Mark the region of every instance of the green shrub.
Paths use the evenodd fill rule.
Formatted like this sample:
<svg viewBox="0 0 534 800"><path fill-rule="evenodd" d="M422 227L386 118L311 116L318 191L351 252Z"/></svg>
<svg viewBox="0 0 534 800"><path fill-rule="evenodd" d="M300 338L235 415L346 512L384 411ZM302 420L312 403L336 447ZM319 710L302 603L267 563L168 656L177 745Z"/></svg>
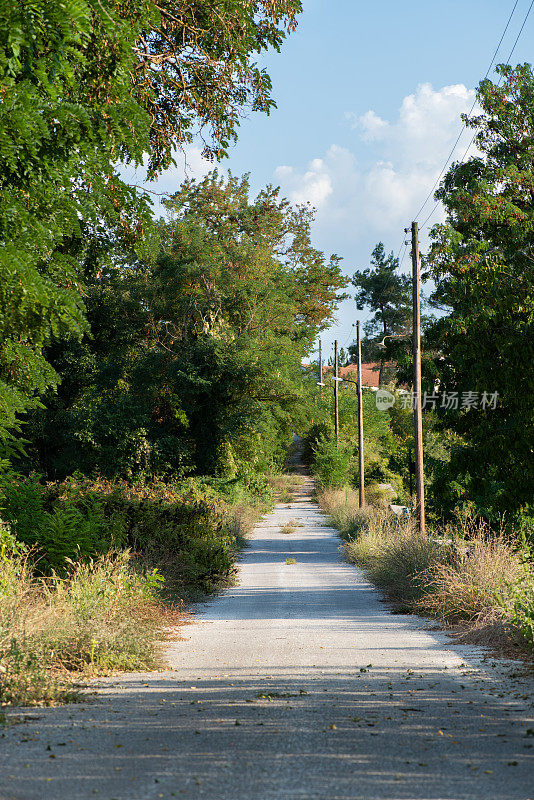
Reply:
<svg viewBox="0 0 534 800"><path fill-rule="evenodd" d="M500 596L501 603L510 615L511 621L531 648L534 649L534 581L533 558L534 554L531 546L524 541L521 557L521 565L518 577L513 583L507 582L506 587L508 596Z"/></svg>
<svg viewBox="0 0 534 800"><path fill-rule="evenodd" d="M35 532L39 531L44 522L46 513L45 508L45 487L40 483L39 476L32 474L27 478L12 472L2 473L0 480L0 516L9 523L13 532L19 540L25 542L29 539L31 545L35 545Z"/></svg>
<svg viewBox="0 0 534 800"><path fill-rule="evenodd" d="M38 569L43 573L65 572L67 559L89 558L125 544L124 521L118 514L107 514L103 504L95 497L88 496L78 503L67 497L60 502L54 502L49 489L40 483L37 476L32 475L26 478L12 473L4 477L0 486L0 516L7 520L17 540L33 550Z"/></svg>
<svg viewBox="0 0 534 800"><path fill-rule="evenodd" d="M191 590L195 589L200 592L209 593L214 591L229 580L234 569L235 548L237 543L235 537L208 529L199 534L188 537L182 555L184 566L185 580Z"/></svg>
<svg viewBox="0 0 534 800"><path fill-rule="evenodd" d="M312 425L308 430L302 440L302 461L306 464L310 465L314 463L315 457L315 451L320 441L333 438L334 430L333 424L329 421L323 421Z"/></svg>
<svg viewBox="0 0 534 800"><path fill-rule="evenodd" d="M421 534L413 522L403 523L399 518L395 518L395 523L387 526L384 543L378 552L368 565L370 579L385 589L392 598L405 607L417 602L425 592L426 586L425 572L438 564L446 564L450 556L450 548L425 534Z"/></svg>
<svg viewBox="0 0 534 800"><path fill-rule="evenodd" d="M318 489L327 488L339 488L350 484L352 480L352 467L353 447L344 443L339 443L339 448L336 447L336 440L327 438L320 438L314 449L313 471Z"/></svg>
<svg viewBox="0 0 534 800"><path fill-rule="evenodd" d="M168 573L168 586L183 598L189 593L212 591L227 581L231 571L238 537L234 532L238 515L250 525L252 518L248 511L252 495L257 507L264 507L258 499L268 496L267 483L250 479L246 486L253 485L250 493L240 481L189 479L175 485L161 483L133 485L121 481L93 480L77 475L63 482L44 485L34 476L25 479L13 474L4 480L0 489L0 509L18 540L30 548L40 573L66 575L70 570L69 562L83 561L110 551L128 547L136 553L139 561L146 566L157 565Z"/></svg>

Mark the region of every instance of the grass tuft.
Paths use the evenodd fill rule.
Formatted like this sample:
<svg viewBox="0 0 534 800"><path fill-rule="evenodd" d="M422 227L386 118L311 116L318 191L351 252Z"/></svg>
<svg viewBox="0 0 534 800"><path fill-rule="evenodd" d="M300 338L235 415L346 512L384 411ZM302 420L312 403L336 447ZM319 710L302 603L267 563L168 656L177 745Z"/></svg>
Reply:
<svg viewBox="0 0 534 800"><path fill-rule="evenodd" d="M290 520L282 526L281 531L282 534L291 534L295 533L295 532L298 527L302 527L302 523L294 520Z"/></svg>
<svg viewBox="0 0 534 800"><path fill-rule="evenodd" d="M295 501L298 488L304 484L304 479L301 475L295 474L282 474L269 478L269 483L275 495L277 502L282 503L291 503Z"/></svg>

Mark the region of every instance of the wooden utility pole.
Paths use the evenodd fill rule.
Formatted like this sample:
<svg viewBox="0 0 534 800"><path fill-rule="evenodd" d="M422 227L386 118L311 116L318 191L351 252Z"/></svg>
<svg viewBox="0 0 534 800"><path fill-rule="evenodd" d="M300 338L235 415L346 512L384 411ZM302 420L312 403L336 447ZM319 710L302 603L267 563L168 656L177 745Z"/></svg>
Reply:
<svg viewBox="0 0 534 800"><path fill-rule="evenodd" d="M323 370L322 347L322 343L320 339L319 341L319 375L320 391L322 395L322 393L323 385L322 387L323 381Z"/></svg>
<svg viewBox="0 0 534 800"><path fill-rule="evenodd" d="M409 480L410 506L410 509L413 510L413 481L414 467L414 463L412 459L412 453L411 448L408 448L408 458Z"/></svg>
<svg viewBox="0 0 534 800"><path fill-rule="evenodd" d="M358 440L359 462L359 508L363 507L365 503L364 472L364 451L363 428L363 414L362 391L362 378L361 355L361 344L360 321L357 321L357 382L358 404Z"/></svg>
<svg viewBox="0 0 534 800"><path fill-rule="evenodd" d="M422 408L421 383L420 298L420 265L418 231L418 223L413 221L411 230L412 235L413 319L413 364L414 376L413 380L414 404L415 475L416 481L416 509L419 531L424 534L426 530L425 521L424 479L423 466Z"/></svg>
<svg viewBox="0 0 534 800"><path fill-rule="evenodd" d="M339 449L339 403L338 358L338 342L336 339L334 344L335 348L335 371L334 378L335 376L334 387L334 403L335 423L335 427L336 449Z"/></svg>

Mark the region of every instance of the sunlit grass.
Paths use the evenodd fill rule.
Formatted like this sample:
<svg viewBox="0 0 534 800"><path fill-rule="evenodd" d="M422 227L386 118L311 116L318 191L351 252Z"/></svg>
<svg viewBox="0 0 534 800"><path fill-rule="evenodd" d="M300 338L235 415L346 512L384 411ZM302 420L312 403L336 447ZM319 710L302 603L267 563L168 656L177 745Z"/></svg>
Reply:
<svg viewBox="0 0 534 800"><path fill-rule="evenodd" d="M413 519L400 518L386 510L370 506L359 509L357 492L349 490L327 490L319 495L320 503L345 541L345 552L348 560L364 568L371 581L385 591L401 608L430 615L447 624L462 624L480 633L480 639L507 639L532 646L534 638L534 576L528 554L521 554L502 530L496 531L483 521L469 516L458 517L456 524L421 535Z"/></svg>

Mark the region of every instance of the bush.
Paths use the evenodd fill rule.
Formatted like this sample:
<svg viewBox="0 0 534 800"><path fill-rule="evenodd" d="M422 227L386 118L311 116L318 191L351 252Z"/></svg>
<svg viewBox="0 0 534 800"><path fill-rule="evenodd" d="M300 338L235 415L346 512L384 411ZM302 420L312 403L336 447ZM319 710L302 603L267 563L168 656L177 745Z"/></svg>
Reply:
<svg viewBox="0 0 534 800"><path fill-rule="evenodd" d="M334 427L330 421L324 421L312 425L306 433L302 440L302 460L304 464L312 465L315 459L315 451L320 441L331 439L334 435Z"/></svg>
<svg viewBox="0 0 534 800"><path fill-rule="evenodd" d="M367 571L371 580L386 591L395 600L404 606L411 604L421 596L424 585L420 575L432 564L447 557L447 549L430 538L421 535L412 521L405 521L386 510L367 507L351 519L351 530L355 532L346 545L346 551L349 559L363 566Z"/></svg>
<svg viewBox="0 0 534 800"><path fill-rule="evenodd" d="M0 566L0 704L52 703L73 696L67 672L90 674L121 669L152 669L160 664L159 645L165 628L177 622L177 612L162 605L158 597L162 578L155 570L141 575L132 568L130 553L125 552L100 557L96 560L72 565L72 570L67 579L55 575L48 578L34 578L28 557L12 553L3 557Z"/></svg>
<svg viewBox="0 0 534 800"><path fill-rule="evenodd" d="M65 498L64 502L54 503L49 489L40 483L38 476L32 475L27 478L11 473L3 476L0 486L0 514L9 524L18 541L33 549L35 562L42 573L65 572L68 559L87 558L104 553L125 543L123 519L119 516L107 514L103 505L96 496L87 495L80 504Z"/></svg>
<svg viewBox="0 0 534 800"><path fill-rule="evenodd" d="M517 628L530 647L534 650L534 581L533 558L534 554L531 546L524 541L521 555L519 573L515 581L506 583L506 595L501 597L501 602L510 615L512 624Z"/></svg>
<svg viewBox="0 0 534 800"><path fill-rule="evenodd" d="M339 488L350 484L352 480L352 466L353 450L352 446L340 442L337 449L335 439L319 438L314 449L313 471L318 489L327 488Z"/></svg>
<svg viewBox="0 0 534 800"><path fill-rule="evenodd" d="M159 664L158 644L167 626L176 622L176 611L162 604L162 598L197 599L231 581L237 546L258 515L259 505L230 503L216 488L205 481L189 479L176 486L161 484L132 486L125 483L89 479L77 476L61 483L42 485L34 476L24 480L11 475L4 480L1 502L12 524L0 523L0 702L5 703L51 703L73 697L68 675L115 670L151 669ZM227 495L247 497L245 490L232 486Z"/></svg>
<svg viewBox="0 0 534 800"><path fill-rule="evenodd" d="M233 481L188 479L177 484L135 484L74 476L63 482L44 485L34 476L25 479L13 474L3 480L0 498L0 510L11 525L16 538L32 549L32 557L40 573L65 575L70 572L72 562L87 560L121 548L130 548L144 567L156 566L165 573L168 593L177 593L183 599L214 591L229 580L240 536L255 517L254 511L266 506L258 499L267 496L266 483Z"/></svg>
<svg viewBox="0 0 534 800"><path fill-rule="evenodd" d="M387 591L392 598L404 605L409 604L420 595L422 590L419 573L428 567L441 551L441 547L428 537L421 537L412 522L403 520L386 510L369 506L359 509L357 492L347 489L343 491L321 493L320 503L331 517L334 524L347 542L345 550L349 560L365 568L371 580Z"/></svg>
<svg viewBox="0 0 534 800"><path fill-rule="evenodd" d="M418 604L419 609L448 622L482 622L484 617L503 617L510 598L509 587L515 586L519 580L520 566L519 558L504 533L494 533L487 523L471 518L466 526L465 520L461 520L452 532L448 547L449 563L434 563L420 576L426 589Z"/></svg>

